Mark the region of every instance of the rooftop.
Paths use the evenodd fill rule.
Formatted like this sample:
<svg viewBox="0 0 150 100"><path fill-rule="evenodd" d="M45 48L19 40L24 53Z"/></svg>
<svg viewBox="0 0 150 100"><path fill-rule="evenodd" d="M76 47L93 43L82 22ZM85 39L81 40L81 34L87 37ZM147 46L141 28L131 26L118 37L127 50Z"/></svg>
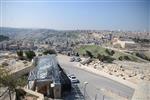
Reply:
<svg viewBox="0 0 150 100"><path fill-rule="evenodd" d="M29 80L45 81L50 80L55 82L56 84L58 81L58 84L60 80L59 77L59 72L58 61L56 60L56 56L54 55L47 55L39 57L38 56L36 63L37 61L37 64L35 68L30 72L28 79Z"/></svg>

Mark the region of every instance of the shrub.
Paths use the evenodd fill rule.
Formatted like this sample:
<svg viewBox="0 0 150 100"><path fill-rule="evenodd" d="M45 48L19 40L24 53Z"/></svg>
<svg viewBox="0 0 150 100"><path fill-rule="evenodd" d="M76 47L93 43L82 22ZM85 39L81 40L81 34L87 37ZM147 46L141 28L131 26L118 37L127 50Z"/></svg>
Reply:
<svg viewBox="0 0 150 100"><path fill-rule="evenodd" d="M43 52L44 55L51 54L57 54L55 50L51 49L47 50Z"/></svg>
<svg viewBox="0 0 150 100"><path fill-rule="evenodd" d="M97 57L98 60L99 58L99 61L105 62L112 63L112 62L114 59L109 56L105 56L105 55L98 54Z"/></svg>
<svg viewBox="0 0 150 100"><path fill-rule="evenodd" d="M112 63L113 59L114 60L112 57L108 56L105 56L104 54L104 58L103 58L105 62L110 63Z"/></svg>
<svg viewBox="0 0 150 100"><path fill-rule="evenodd" d="M123 59L123 57L121 55L118 59L122 61Z"/></svg>
<svg viewBox="0 0 150 100"><path fill-rule="evenodd" d="M91 52L87 50L86 51L86 55L91 58L93 58L93 56Z"/></svg>
<svg viewBox="0 0 150 100"><path fill-rule="evenodd" d="M111 54L112 56L116 53L115 52L114 50L111 50Z"/></svg>
<svg viewBox="0 0 150 100"><path fill-rule="evenodd" d="M105 49L105 52L109 55L113 56L114 52L115 54L114 50Z"/></svg>
<svg viewBox="0 0 150 100"><path fill-rule="evenodd" d="M118 59L122 61L123 60L132 60L127 56L120 56Z"/></svg>
<svg viewBox="0 0 150 100"><path fill-rule="evenodd" d="M131 60L128 56L124 56L124 59L127 60Z"/></svg>
<svg viewBox="0 0 150 100"><path fill-rule="evenodd" d="M23 51L19 50L21 51L17 51L17 55L20 60L23 60L24 56L23 58Z"/></svg>
<svg viewBox="0 0 150 100"><path fill-rule="evenodd" d="M138 57L142 58L142 59L150 61L150 59L142 53L136 53L135 55Z"/></svg>
<svg viewBox="0 0 150 100"><path fill-rule="evenodd" d="M31 61L36 55L34 51L26 51L25 53L28 60Z"/></svg>
<svg viewBox="0 0 150 100"><path fill-rule="evenodd" d="M98 60L103 62L104 58L104 56L100 54L98 54L97 57L97 59L100 59Z"/></svg>

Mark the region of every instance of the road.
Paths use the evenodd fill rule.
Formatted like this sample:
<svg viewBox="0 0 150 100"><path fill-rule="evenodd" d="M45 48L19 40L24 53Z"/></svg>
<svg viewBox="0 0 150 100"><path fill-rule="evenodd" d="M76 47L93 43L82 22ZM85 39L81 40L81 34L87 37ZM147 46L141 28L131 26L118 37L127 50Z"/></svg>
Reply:
<svg viewBox="0 0 150 100"><path fill-rule="evenodd" d="M69 63L69 58L61 56L61 57L59 56L57 57L60 64L63 69L68 73L73 74L80 80L80 84L78 85L82 93L85 94L83 93L84 83L85 81L89 83L88 84L86 88L86 96L88 100L94 100L97 93L97 100L102 100L102 94L100 90L101 88L105 88L114 92L122 96L130 98L132 97L134 91L135 90L124 85L110 79L106 78L102 76L97 75L93 73L91 73L76 67L74 63L70 62ZM110 100L109 97L105 97L107 98L103 100Z"/></svg>

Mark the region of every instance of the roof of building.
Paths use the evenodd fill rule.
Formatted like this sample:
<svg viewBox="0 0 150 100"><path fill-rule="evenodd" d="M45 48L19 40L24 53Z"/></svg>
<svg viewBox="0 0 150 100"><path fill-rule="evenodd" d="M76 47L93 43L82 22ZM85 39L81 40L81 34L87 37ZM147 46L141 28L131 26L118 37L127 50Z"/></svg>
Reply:
<svg viewBox="0 0 150 100"><path fill-rule="evenodd" d="M58 62L55 55L46 55L44 56L38 57L37 60L37 64L35 68L30 72L28 79L29 80L45 81L50 80L55 82L56 83L60 81L59 76L59 71Z"/></svg>

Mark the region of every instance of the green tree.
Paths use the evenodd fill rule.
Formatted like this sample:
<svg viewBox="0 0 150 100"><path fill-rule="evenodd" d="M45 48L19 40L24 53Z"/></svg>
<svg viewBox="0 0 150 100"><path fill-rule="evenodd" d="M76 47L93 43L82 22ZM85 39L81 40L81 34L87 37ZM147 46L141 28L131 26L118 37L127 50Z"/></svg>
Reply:
<svg viewBox="0 0 150 100"><path fill-rule="evenodd" d="M2 35L0 35L0 42L4 41L5 40L9 40L9 37Z"/></svg>
<svg viewBox="0 0 150 100"><path fill-rule="evenodd" d="M111 50L111 55L112 57L115 53L115 51L113 50Z"/></svg>
<svg viewBox="0 0 150 100"><path fill-rule="evenodd" d="M110 51L107 49L105 49L105 52L109 55L110 55Z"/></svg>
<svg viewBox="0 0 150 100"><path fill-rule="evenodd" d="M23 60L24 56L23 58L23 51L19 50L21 51L17 51L17 55L20 60Z"/></svg>
<svg viewBox="0 0 150 100"><path fill-rule="evenodd" d="M55 50L51 49L47 50L43 52L44 55L51 54L57 54Z"/></svg>
<svg viewBox="0 0 150 100"><path fill-rule="evenodd" d="M93 58L93 56L91 52L87 50L86 51L86 55L91 58Z"/></svg>
<svg viewBox="0 0 150 100"><path fill-rule="evenodd" d="M31 61L36 55L34 51L26 51L25 54L28 60Z"/></svg>
<svg viewBox="0 0 150 100"><path fill-rule="evenodd" d="M10 100L12 100L11 96L11 92L16 92L16 88L19 86L25 86L27 83L27 77L25 76L23 76L19 78L14 78L11 74L10 76L10 71L5 69L1 66L0 67L0 87L8 87L9 95Z"/></svg>
<svg viewBox="0 0 150 100"><path fill-rule="evenodd" d="M115 59L113 58L112 57L99 54L97 55L97 59L100 59L98 60L104 62L113 63L111 62Z"/></svg>
<svg viewBox="0 0 150 100"><path fill-rule="evenodd" d="M17 86L16 82L11 76L10 74L9 76L9 71L5 69L0 66L0 86L4 87L8 87L9 92L9 96L10 100L12 100L11 96L11 92L14 92Z"/></svg>
<svg viewBox="0 0 150 100"><path fill-rule="evenodd" d="M79 53L77 51L76 56L79 56Z"/></svg>
<svg viewBox="0 0 150 100"><path fill-rule="evenodd" d="M131 60L128 56L124 56L124 59L127 60Z"/></svg>
<svg viewBox="0 0 150 100"><path fill-rule="evenodd" d="M132 60L127 56L120 56L118 59L122 61L123 60Z"/></svg>
<svg viewBox="0 0 150 100"><path fill-rule="evenodd" d="M114 50L105 49L105 52L109 55L113 56L114 52L115 54Z"/></svg>
<svg viewBox="0 0 150 100"><path fill-rule="evenodd" d="M104 58L104 56L100 54L98 54L97 57L97 59L100 59L98 60L103 62Z"/></svg>
<svg viewBox="0 0 150 100"><path fill-rule="evenodd" d="M123 60L123 56L119 56L121 57L117 58L121 61Z"/></svg>

